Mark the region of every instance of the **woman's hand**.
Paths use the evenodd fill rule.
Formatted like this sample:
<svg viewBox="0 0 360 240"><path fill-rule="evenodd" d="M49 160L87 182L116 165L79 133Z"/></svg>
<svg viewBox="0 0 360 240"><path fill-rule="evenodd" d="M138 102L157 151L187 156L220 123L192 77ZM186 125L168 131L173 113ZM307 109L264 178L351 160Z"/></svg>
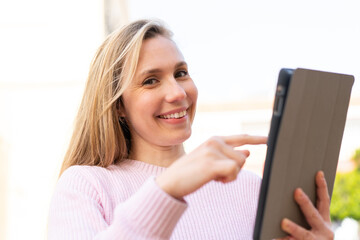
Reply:
<svg viewBox="0 0 360 240"><path fill-rule="evenodd" d="M317 198L316 209L311 201L305 193L300 189L296 189L294 195L295 200L299 205L307 221L312 228L309 230L305 229L286 218L282 220L281 226L284 231L291 235L283 239L321 239L334 239L334 234L331 229L330 210L330 198L328 194L327 184L322 171L319 171L316 176L317 194Z"/></svg>
<svg viewBox="0 0 360 240"><path fill-rule="evenodd" d="M165 171L157 177L156 181L159 186L166 192L177 199L181 199L185 196L195 191L211 180L215 180L224 182L229 182L235 180L246 159L250 154L248 150L235 150L234 147L250 144L265 144L267 141L267 137L243 135L234 135L236 136L218 137L212 137L189 154L185 155L176 161Z"/></svg>

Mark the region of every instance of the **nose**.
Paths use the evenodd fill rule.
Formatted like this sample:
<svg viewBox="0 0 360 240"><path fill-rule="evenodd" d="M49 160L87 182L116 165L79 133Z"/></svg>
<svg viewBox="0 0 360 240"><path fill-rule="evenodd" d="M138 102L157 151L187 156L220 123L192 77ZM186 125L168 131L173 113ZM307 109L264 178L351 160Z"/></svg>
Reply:
<svg viewBox="0 0 360 240"><path fill-rule="evenodd" d="M176 81L176 79L172 79L172 80L168 82L167 87L165 90L166 92L165 100L168 102L173 102L180 101L186 98L187 95L185 90L184 86L181 85L181 82Z"/></svg>

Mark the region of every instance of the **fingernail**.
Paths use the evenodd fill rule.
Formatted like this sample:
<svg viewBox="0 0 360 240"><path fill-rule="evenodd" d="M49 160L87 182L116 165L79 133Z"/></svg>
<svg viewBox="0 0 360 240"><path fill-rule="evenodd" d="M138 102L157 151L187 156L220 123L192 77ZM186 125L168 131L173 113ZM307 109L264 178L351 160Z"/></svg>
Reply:
<svg viewBox="0 0 360 240"><path fill-rule="evenodd" d="M282 221L282 225L281 223L283 230L288 231L290 228L290 224L291 224L289 220L286 218L285 217Z"/></svg>
<svg viewBox="0 0 360 240"><path fill-rule="evenodd" d="M297 188L296 190L297 194L296 192L296 196L298 199L302 199L304 197L304 193L302 189L301 188Z"/></svg>
<svg viewBox="0 0 360 240"><path fill-rule="evenodd" d="M321 178L324 179L324 172L322 171L319 172Z"/></svg>

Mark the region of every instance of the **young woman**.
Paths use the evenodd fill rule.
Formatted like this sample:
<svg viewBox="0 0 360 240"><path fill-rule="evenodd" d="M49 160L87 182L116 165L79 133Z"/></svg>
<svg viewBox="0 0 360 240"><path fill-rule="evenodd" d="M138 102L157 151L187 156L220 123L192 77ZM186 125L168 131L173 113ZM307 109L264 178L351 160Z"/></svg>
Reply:
<svg viewBox="0 0 360 240"><path fill-rule="evenodd" d="M197 101L197 89L189 74L187 65L181 53L171 38L171 33L161 22L142 20L132 23L112 33L100 47L92 63L85 91L76 121L75 129L63 165L50 208L48 232L48 239L252 239L259 189L261 180L256 175L241 169L250 152L246 150L235 150L234 147L250 144L266 144L267 137L240 135L211 138L189 154L184 153L183 142L190 137ZM286 219L282 223L282 228L295 239L330 239L329 198L323 174L319 173L316 179L318 190L318 204L316 209L299 188L295 193L295 198L305 214L312 229L308 231Z"/></svg>

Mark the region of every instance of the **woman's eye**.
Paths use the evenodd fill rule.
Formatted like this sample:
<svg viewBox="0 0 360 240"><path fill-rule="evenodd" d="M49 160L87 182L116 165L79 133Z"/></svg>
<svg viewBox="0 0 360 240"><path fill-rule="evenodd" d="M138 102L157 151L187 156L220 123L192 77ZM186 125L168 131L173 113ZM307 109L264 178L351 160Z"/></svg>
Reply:
<svg viewBox="0 0 360 240"><path fill-rule="evenodd" d="M188 75L188 72L184 70L183 70L176 72L175 77L175 78L184 77Z"/></svg>
<svg viewBox="0 0 360 240"><path fill-rule="evenodd" d="M148 79L143 82L143 85L152 85L156 83L157 83L157 79L151 78L152 79Z"/></svg>

